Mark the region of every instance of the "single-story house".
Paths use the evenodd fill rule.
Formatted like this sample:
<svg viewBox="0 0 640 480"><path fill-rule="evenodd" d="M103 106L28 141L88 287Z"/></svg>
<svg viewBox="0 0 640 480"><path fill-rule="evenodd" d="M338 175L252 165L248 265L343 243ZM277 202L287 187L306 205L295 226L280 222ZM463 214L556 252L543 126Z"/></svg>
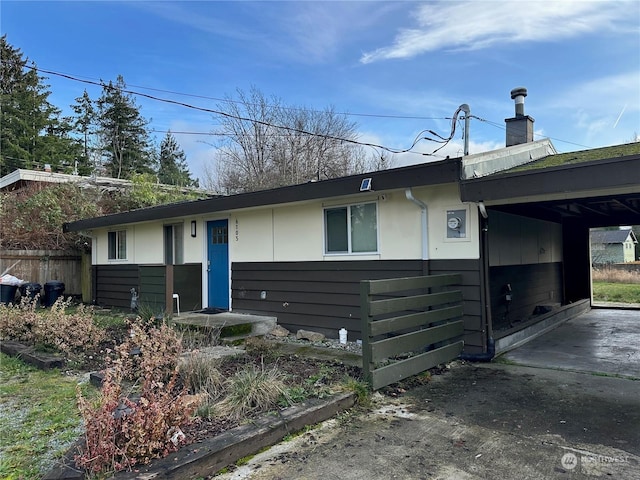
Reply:
<svg viewBox="0 0 640 480"><path fill-rule="evenodd" d="M637 238L632 229L619 229L615 230L591 230L591 251L592 263L595 265L632 262L636 260L635 255L635 247L638 242Z"/></svg>
<svg viewBox="0 0 640 480"><path fill-rule="evenodd" d="M275 316L284 327L312 329L337 338L339 329L346 328L352 341L360 336L360 280L455 272L462 274L465 354L482 355L491 351L494 337L518 328L517 320L528 320L550 305L562 305L590 297L589 227L640 223L640 144L599 149L592 154L558 154L549 140L533 141L532 119L524 113L516 97L516 117L507 120L507 147L492 152L262 191L159 206L64 224L67 231L83 231L92 238L93 300L99 304L129 308L132 288L140 295L139 302L173 310L172 295L179 295L182 311L210 307Z"/></svg>

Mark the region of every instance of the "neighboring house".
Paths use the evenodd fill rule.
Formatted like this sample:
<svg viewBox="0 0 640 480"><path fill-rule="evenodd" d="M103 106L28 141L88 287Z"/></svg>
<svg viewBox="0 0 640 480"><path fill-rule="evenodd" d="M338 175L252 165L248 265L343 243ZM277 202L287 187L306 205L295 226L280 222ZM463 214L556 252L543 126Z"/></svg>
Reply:
<svg viewBox="0 0 640 480"><path fill-rule="evenodd" d="M638 242L636 235L631 229L621 229L617 230L591 230L591 251L592 263L596 265L632 262L636 260L635 255L635 246Z"/></svg>
<svg viewBox="0 0 640 480"><path fill-rule="evenodd" d="M106 190L119 189L131 186L131 182L127 180L117 179L106 177L96 177L65 174L53 172L49 169L43 171L23 169L17 169L12 172L0 178L0 191L9 191L18 190L29 184L54 183L77 183L83 186L92 186Z"/></svg>
<svg viewBox="0 0 640 480"><path fill-rule="evenodd" d="M309 328L337 338L339 328L347 328L351 341L360 337L359 280L455 272L462 274L466 354L482 354L491 350L493 340L511 329L517 320L530 320L540 306L563 305L590 297L588 231L591 226L640 224L640 144L599 149L592 154L557 154L549 140L533 141L532 119L525 115L516 97L516 117L507 120L507 147L487 153L275 189L149 208L65 224L65 230L86 232L93 240L94 300L99 304L129 307L132 287L140 294L140 302L169 310L173 309L172 294L179 294L182 311L211 307L277 316L278 322L289 329ZM529 170L517 171L525 163Z"/></svg>

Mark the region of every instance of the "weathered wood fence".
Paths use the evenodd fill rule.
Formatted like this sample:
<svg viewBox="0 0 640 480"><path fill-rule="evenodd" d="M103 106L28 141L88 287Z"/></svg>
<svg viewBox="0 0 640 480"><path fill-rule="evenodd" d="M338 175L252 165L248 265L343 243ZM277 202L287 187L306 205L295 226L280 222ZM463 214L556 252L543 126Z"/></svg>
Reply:
<svg viewBox="0 0 640 480"><path fill-rule="evenodd" d="M421 372L457 357L463 349L462 291L458 290L448 290L449 286L461 284L461 274L446 274L441 275L360 281L363 360L363 370L365 377L374 390Z"/></svg>
<svg viewBox="0 0 640 480"><path fill-rule="evenodd" d="M90 275L91 261L90 254L83 254L73 251L26 250L0 250L0 273L15 264L8 273L27 282L38 283L42 285L50 281L60 281L65 283L65 290L64 295L78 295L83 294L83 286L90 288Z"/></svg>

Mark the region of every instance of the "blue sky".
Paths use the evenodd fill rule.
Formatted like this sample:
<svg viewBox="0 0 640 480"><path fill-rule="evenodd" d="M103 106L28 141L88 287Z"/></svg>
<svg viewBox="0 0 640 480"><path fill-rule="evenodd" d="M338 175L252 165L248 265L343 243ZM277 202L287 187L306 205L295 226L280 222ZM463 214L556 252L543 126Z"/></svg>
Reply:
<svg viewBox="0 0 640 480"><path fill-rule="evenodd" d="M405 1L253 2L173 1L105 2L19 1L3 0L0 6L0 31L40 68L91 80L114 80L121 73L130 89L214 110L222 98L255 86L267 96L279 97L286 105L321 110L330 106L357 122L361 140L394 148L407 148L421 130L429 129L448 136L452 114L461 103L469 104L472 114L487 121L472 119L470 127L470 154L505 146L504 119L515 114L510 89L524 85L528 90L524 111L535 118L536 138L549 137L560 152L631 142L640 132L640 1L485 1L409 2ZM151 121L150 128L161 131L210 133L216 126L211 114L138 97L142 115ZM206 164L213 161L215 136L175 133L195 176L202 176ZM69 106L86 88L92 98L100 97L100 88L47 74L51 92L50 101L70 114ZM420 141L413 154L395 155L395 166L461 155L463 141L459 135L435 157L419 155L433 151L439 145Z"/></svg>

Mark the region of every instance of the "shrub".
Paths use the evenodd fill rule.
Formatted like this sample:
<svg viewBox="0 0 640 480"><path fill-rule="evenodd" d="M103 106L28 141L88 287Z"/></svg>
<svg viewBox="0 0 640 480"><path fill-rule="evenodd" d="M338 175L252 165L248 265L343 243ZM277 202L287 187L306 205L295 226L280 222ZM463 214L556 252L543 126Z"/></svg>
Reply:
<svg viewBox="0 0 640 480"><path fill-rule="evenodd" d="M119 359L123 367L123 374L126 379L135 381L152 377L158 378L164 381L168 379L177 365L182 349L180 338L176 331L164 323L156 327L153 323L155 319L144 320L138 317L130 323L130 335L128 339L116 348Z"/></svg>
<svg viewBox="0 0 640 480"><path fill-rule="evenodd" d="M81 304L72 312L67 311L71 303L71 297L66 300L59 298L50 309L44 310L38 315L34 331L36 342L45 346L52 347L65 354L72 357L78 357L88 350L96 348L104 338L104 331L96 326L93 320L93 308Z"/></svg>
<svg viewBox="0 0 640 480"><path fill-rule="evenodd" d="M80 305L70 312L71 298L65 300L60 297L50 309L37 309L37 298L31 299L23 297L18 305L0 305L0 339L5 340L15 340L45 349L52 349L62 352L70 358L79 358L89 350L96 348L105 337L104 331L95 325L93 318L93 308Z"/></svg>
<svg viewBox="0 0 640 480"><path fill-rule="evenodd" d="M0 304L0 340L6 341L11 340L31 344L35 343L35 333L33 329L37 322L37 315L36 311L37 299L31 300L26 297L22 297L21 301L18 305L10 304L8 305Z"/></svg>
<svg viewBox="0 0 640 480"><path fill-rule="evenodd" d="M246 417L247 415L266 411L277 405L280 398L285 397L288 401L288 396L283 374L276 368L265 369L264 366L258 367L251 365L237 372L225 382L227 396L218 404L219 414L238 419Z"/></svg>
<svg viewBox="0 0 640 480"><path fill-rule="evenodd" d="M191 393L196 394L203 392L211 393L217 398L223 390L223 376L219 369L220 360L202 354L198 352L191 352L189 355L181 359L178 366L178 370L185 386Z"/></svg>
<svg viewBox="0 0 640 480"><path fill-rule="evenodd" d="M132 325L130 338L116 349L117 356L106 371L101 394L95 403L89 402L78 391L78 405L85 424L86 440L82 452L74 458L77 466L93 472L118 471L135 465L148 463L155 458L160 458L177 449L184 439L181 429L191 421L191 415L197 407L198 399L177 388L178 371L177 362L180 350L180 343L177 334L167 326L151 327L138 319ZM140 384L139 399L124 394L123 383L126 377Z"/></svg>
<svg viewBox="0 0 640 480"><path fill-rule="evenodd" d="M215 403L223 394L225 389L223 376L219 369L220 360L202 354L198 352L192 352L188 356L181 359L179 363L178 370L183 383L190 393L196 395L199 400L198 416L208 418L212 416L215 409Z"/></svg>

